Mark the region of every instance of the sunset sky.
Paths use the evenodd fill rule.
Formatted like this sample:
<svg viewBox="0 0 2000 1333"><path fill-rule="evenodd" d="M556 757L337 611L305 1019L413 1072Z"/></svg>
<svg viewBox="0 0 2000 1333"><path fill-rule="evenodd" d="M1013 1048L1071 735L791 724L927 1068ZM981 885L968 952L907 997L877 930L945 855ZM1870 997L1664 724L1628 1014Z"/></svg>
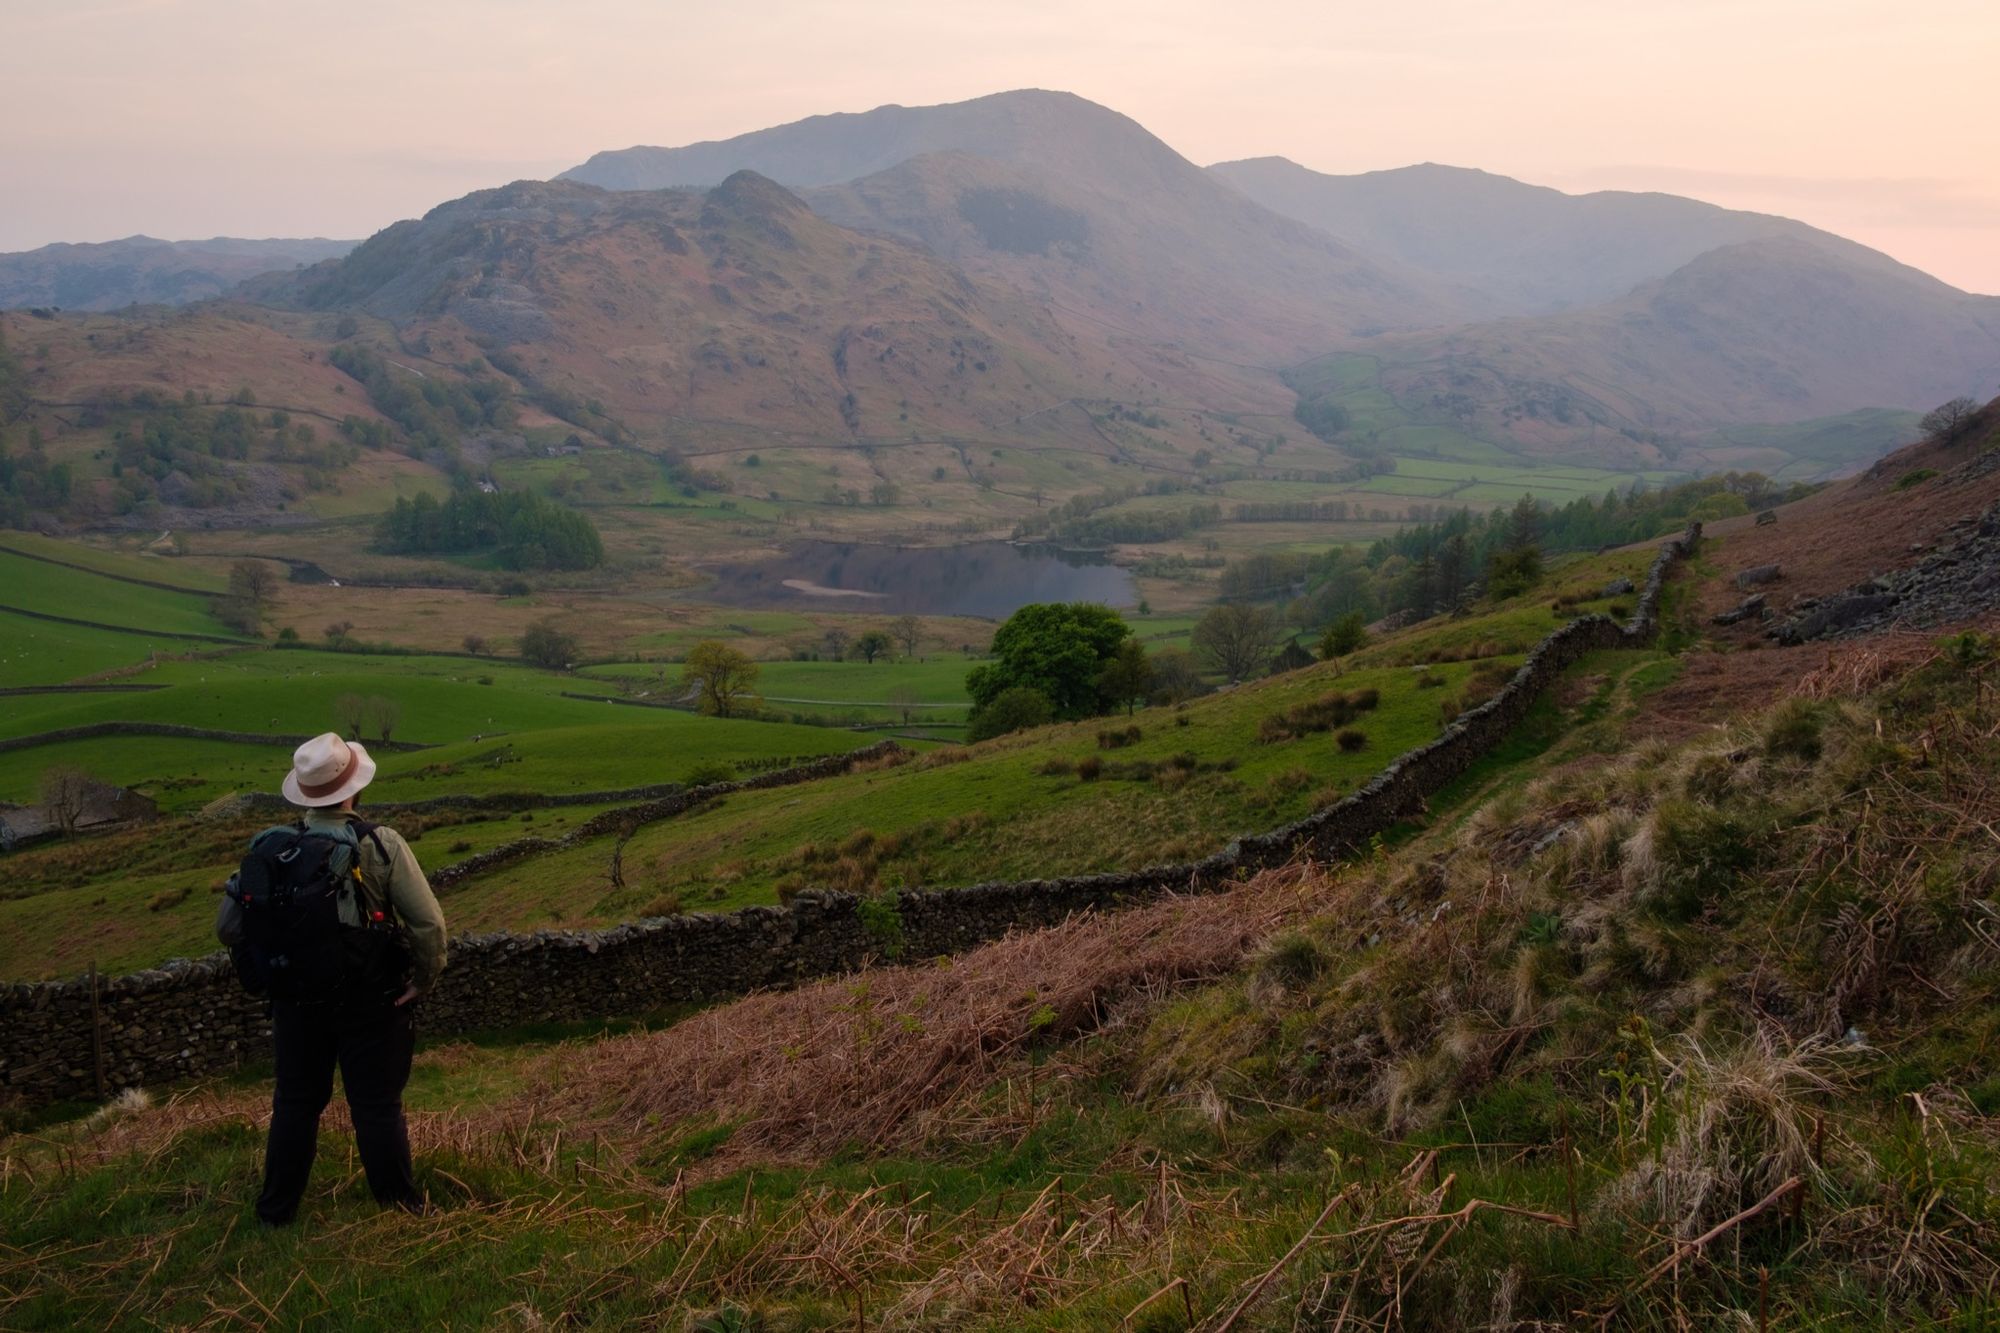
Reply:
<svg viewBox="0 0 2000 1333"><path fill-rule="evenodd" d="M1855 238L1973 291L2000 292L2000 0L1407 0L1395 5L1334 0L1018 0L951 6L931 0L765 0L755 6L639 0L0 0L0 250L123 236L360 236L474 188L556 173L599 149L720 138L822 112L957 100L1021 86L1069 90L1129 114L1197 163L1278 153L1321 171L1354 172L1431 161L1474 166L1565 189L1655 189L1794 216Z"/></svg>

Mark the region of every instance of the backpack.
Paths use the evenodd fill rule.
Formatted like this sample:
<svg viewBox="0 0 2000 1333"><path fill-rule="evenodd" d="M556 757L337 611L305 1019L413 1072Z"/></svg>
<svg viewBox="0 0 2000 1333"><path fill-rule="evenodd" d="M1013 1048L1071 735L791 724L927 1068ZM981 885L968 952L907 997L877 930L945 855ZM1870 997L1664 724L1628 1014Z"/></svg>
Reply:
<svg viewBox="0 0 2000 1333"><path fill-rule="evenodd" d="M409 974L408 952L392 913L366 911L358 870L359 836L368 836L387 860L375 827L356 820L340 832L311 830L303 824L272 829L256 837L226 889L241 913L242 938L230 951L240 981L251 994L307 1005L385 1002L403 987ZM342 902L351 901L360 927L341 922Z"/></svg>

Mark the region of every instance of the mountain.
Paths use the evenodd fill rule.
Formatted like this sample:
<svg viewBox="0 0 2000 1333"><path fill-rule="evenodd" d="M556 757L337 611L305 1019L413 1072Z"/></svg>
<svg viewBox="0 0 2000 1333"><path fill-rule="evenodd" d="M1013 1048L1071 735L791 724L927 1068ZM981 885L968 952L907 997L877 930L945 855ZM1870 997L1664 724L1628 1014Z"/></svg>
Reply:
<svg viewBox="0 0 2000 1333"><path fill-rule="evenodd" d="M1669 194L1606 191L1577 196L1478 170L1431 164L1347 176L1317 173L1279 156L1213 164L1208 172L1269 209L1323 230L1357 249L1479 290L1512 314L1537 314L1614 300L1645 281L1663 277L1712 249L1767 237L1810 239L1860 252L1865 249L1789 218L1732 210Z"/></svg>
<svg viewBox="0 0 2000 1333"><path fill-rule="evenodd" d="M317 310L352 310L391 319L405 343L422 338L435 359L457 365L484 354L541 392L599 401L610 418L649 425L665 418L726 422L837 439L992 429L1102 383L1106 359L1067 336L1048 315L1009 289L976 282L935 256L890 237L857 235L814 214L793 193L746 170L709 189L615 193L577 182L522 182L470 195L383 231L341 260L274 283L264 294Z"/></svg>
<svg viewBox="0 0 2000 1333"><path fill-rule="evenodd" d="M347 253L356 242L320 239L221 239L169 242L140 235L109 242L77 244L59 243L24 252L0 254L0 308L52 307L85 311L109 311L137 304L176 305L217 296L255 275L313 264Z"/></svg>
<svg viewBox="0 0 2000 1333"><path fill-rule="evenodd" d="M1746 461L1732 452L1726 427L1751 423L1803 423L1879 408L1921 410L1967 392L1989 392L2000 375L2000 299L1969 295L1888 258L1844 242L1772 236L1717 248L1607 304L1581 310L1487 322L1439 334L1376 340L1367 359L1332 357L1297 371L1292 381L1306 397L1324 397L1366 419L1385 393L1403 423L1450 428L1521 454L1624 466L1737 466ZM1862 461L1850 442L1840 465ZM1876 440L1877 455L1896 441Z"/></svg>
<svg viewBox="0 0 2000 1333"><path fill-rule="evenodd" d="M1127 117L1063 92L1017 91L949 105L819 117L722 141L679 148L636 148L598 154L563 177L623 191L707 184L734 170L753 170L800 190L814 208L835 221L919 241L952 261L999 276L1104 337L1171 345L1182 352L1269 365L1300 359L1381 329L1426 327L1495 311L1493 304L1394 263L1383 263L1263 207L1203 171Z"/></svg>

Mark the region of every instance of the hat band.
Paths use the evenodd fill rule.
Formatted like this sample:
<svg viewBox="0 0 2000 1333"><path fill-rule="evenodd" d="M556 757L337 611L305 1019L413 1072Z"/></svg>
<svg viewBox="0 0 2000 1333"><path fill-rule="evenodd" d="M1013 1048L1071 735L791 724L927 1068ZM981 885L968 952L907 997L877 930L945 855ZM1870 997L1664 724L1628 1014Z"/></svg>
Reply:
<svg viewBox="0 0 2000 1333"><path fill-rule="evenodd" d="M302 794L315 799L327 796L339 790L354 774L358 768L360 760L359 754L349 745L347 763L339 775L329 782L320 784L309 784L302 781L297 785Z"/></svg>

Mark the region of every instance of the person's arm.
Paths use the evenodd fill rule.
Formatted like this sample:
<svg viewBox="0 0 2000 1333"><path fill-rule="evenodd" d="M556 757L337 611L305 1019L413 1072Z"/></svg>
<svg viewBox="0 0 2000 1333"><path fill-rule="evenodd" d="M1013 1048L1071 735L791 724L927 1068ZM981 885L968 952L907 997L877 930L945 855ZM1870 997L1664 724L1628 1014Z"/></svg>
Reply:
<svg viewBox="0 0 2000 1333"><path fill-rule="evenodd" d="M406 842L391 830L379 830L389 859L387 883L389 900L409 939L414 970L412 982L419 994L432 988L446 963L446 920L424 873Z"/></svg>

